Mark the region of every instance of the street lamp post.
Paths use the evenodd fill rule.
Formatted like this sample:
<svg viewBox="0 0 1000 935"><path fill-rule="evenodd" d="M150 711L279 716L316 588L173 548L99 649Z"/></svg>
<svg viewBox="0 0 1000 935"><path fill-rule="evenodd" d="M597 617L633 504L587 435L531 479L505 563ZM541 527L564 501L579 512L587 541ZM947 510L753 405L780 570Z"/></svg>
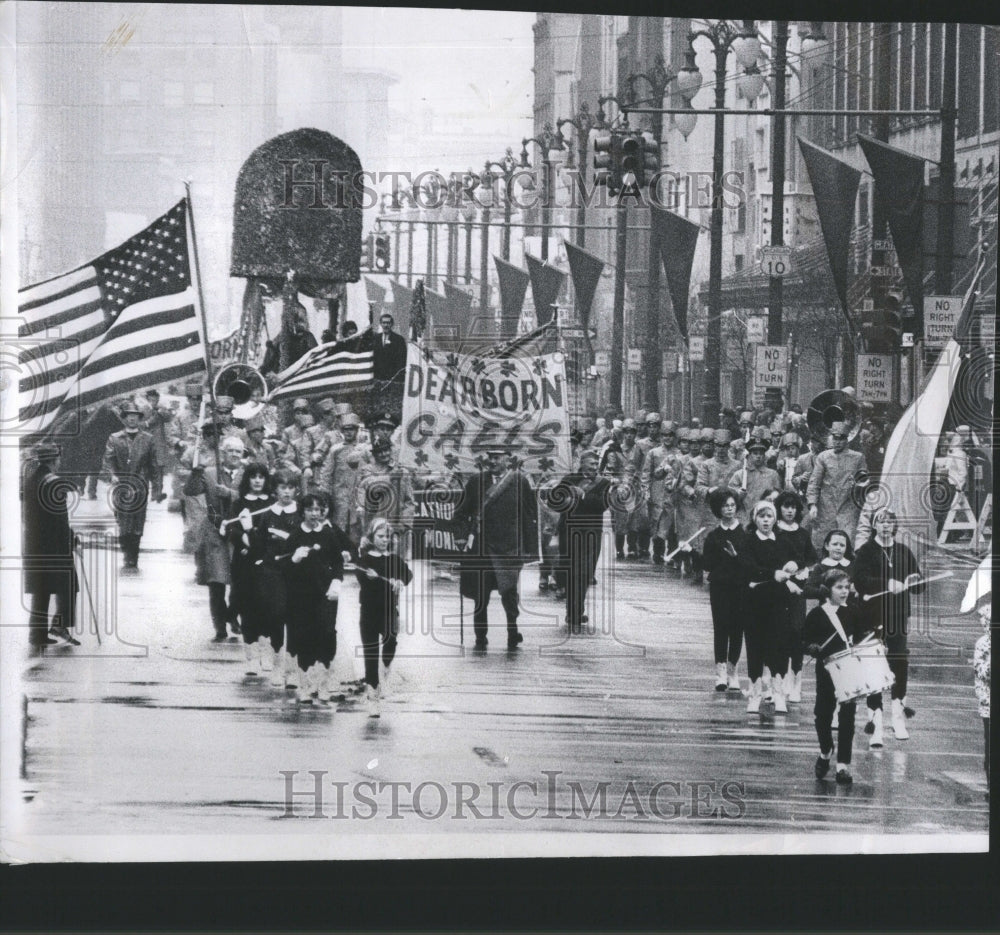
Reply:
<svg viewBox="0 0 1000 935"><path fill-rule="evenodd" d="M504 222L502 242L502 255L505 262L510 260L510 239L512 206L511 201L511 185L514 178L522 168L513 155L512 149L508 148L502 160L487 160L482 177L483 184L492 190L495 182L499 180L503 180ZM497 170L498 174L493 171Z"/></svg>
<svg viewBox="0 0 1000 935"><path fill-rule="evenodd" d="M724 159L724 122L727 61L730 50L734 50L739 61L746 67L755 65L760 49L753 21L747 20L741 30L726 21L719 21L690 34L689 41L692 45L697 38L706 38L711 42L716 62L715 77L715 105L712 185L711 192L709 303L705 348L705 382L702 419L704 425L717 427L720 413L722 284L722 255L723 215L722 210Z"/></svg>
<svg viewBox="0 0 1000 935"><path fill-rule="evenodd" d="M541 154L542 177L541 182L541 260L548 261L548 241L550 221L550 208L549 204L552 189L551 180L551 162L549 154L552 149L560 147L550 125L546 123L540 137L523 138L522 142L521 163L521 168L530 168L527 150L527 144L532 141L539 147Z"/></svg>
<svg viewBox="0 0 1000 935"><path fill-rule="evenodd" d="M586 239L586 201L583 183L586 171L586 164L590 131L596 126L596 121L589 111L589 105L583 101L575 117L569 118L561 118L557 121L556 146L560 149L566 148L562 128L565 124L573 126L577 132L577 152L576 167L580 181L576 195L578 200L575 235L574 239L577 246L584 247ZM572 166L573 150L568 149L568 166Z"/></svg>

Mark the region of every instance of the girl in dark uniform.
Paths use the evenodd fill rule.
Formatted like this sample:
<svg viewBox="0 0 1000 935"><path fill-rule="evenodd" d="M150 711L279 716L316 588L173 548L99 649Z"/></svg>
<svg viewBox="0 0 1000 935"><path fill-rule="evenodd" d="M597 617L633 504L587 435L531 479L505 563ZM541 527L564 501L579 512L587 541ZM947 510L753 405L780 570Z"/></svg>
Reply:
<svg viewBox="0 0 1000 935"><path fill-rule="evenodd" d="M860 641L866 631L862 620L856 609L848 605L851 583L848 574L840 569L832 569L824 575L821 586L826 595L823 603L809 612L804 623L803 640L807 652L817 658L816 675L815 727L820 747L820 754L815 765L816 778L821 779L828 773L833 752L832 717L837 704L833 682L823 663L831 654L840 652ZM854 700L840 703L838 727L836 781L841 784L849 784L853 781L849 770L852 754L856 704Z"/></svg>
<svg viewBox="0 0 1000 935"><path fill-rule="evenodd" d="M784 584L791 576L784 568L791 555L785 543L778 541L773 529L776 519L775 505L768 501L759 501L752 509L752 526L748 528L747 549L738 555L747 573L745 638L747 649L748 673L751 685L747 709L749 713L760 712L762 700L779 712L787 712L787 706L778 686L772 685L771 674L780 667L782 654L787 652L780 635L781 616L784 603Z"/></svg>
<svg viewBox="0 0 1000 935"><path fill-rule="evenodd" d="M801 702L801 672L803 663L802 630L806 614L806 599L803 592L810 568L817 563L818 557L812 543L810 533L799 525L801 521L804 509L801 498L795 492L785 491L776 496L775 505L779 517L775 530L776 535L787 548L796 567L792 577L785 584L787 592L784 596L783 638L786 646L781 668L776 675L782 679L784 691L789 703ZM791 675L787 674L790 659Z"/></svg>
<svg viewBox="0 0 1000 935"><path fill-rule="evenodd" d="M336 652L336 620L344 569L344 557L351 558L353 547L347 536L327 519L328 505L324 495L307 493L300 501L301 523L291 532L286 548L289 555L284 564L287 595L289 642L296 646L298 669L298 701L309 704L314 694L320 702L328 701L333 687L330 680L331 664Z"/></svg>
<svg viewBox="0 0 1000 935"><path fill-rule="evenodd" d="M297 476L287 470L278 470L273 477L276 499L251 530L250 540L253 550L262 556L254 564L255 572L256 595L262 618L262 631L269 639L275 658L271 681L274 686L298 688L298 671L292 655L294 647L290 645L285 649L285 631L287 620L287 603L285 582L281 562L288 557L288 543L292 533L299 523L298 506L295 500L298 484Z"/></svg>
<svg viewBox="0 0 1000 935"><path fill-rule="evenodd" d="M710 510L720 520L719 525L708 533L703 546L702 566L709 574L709 592L713 623L716 672L715 687L717 691L740 691L740 683L737 668L742 649L743 635L743 599L747 585L746 569L735 557L747 550L748 533L737 521L738 505L735 492L723 486L711 492L708 499Z"/></svg>
<svg viewBox="0 0 1000 935"><path fill-rule="evenodd" d="M270 506L274 499L271 493L271 478L266 466L253 461L244 468L238 489L238 497L230 510L230 518L240 521L227 523L225 533L232 546L230 602L232 608L239 616L246 656L246 674L257 675L273 666L273 655L263 630L263 619L254 585L254 563L262 557L259 548L255 549L250 537L256 517L250 515Z"/></svg>
<svg viewBox="0 0 1000 935"><path fill-rule="evenodd" d="M908 673L907 629L910 610L910 594L920 594L926 585L916 583L922 577L915 555L904 545L896 541L897 518L895 513L887 509L880 509L873 518L875 536L860 547L856 553L854 583L861 599L860 604L866 623L885 643L888 663L895 679L891 692L892 704L892 727L897 740L909 738L905 720L914 713L905 705ZM882 692L869 696L867 703L876 732L880 731L882 718ZM877 595L869 599L865 600L866 595Z"/></svg>
<svg viewBox="0 0 1000 935"><path fill-rule="evenodd" d="M379 716L378 706L382 693L379 674L379 645L381 641L381 658L387 674L396 650L399 619L399 592L412 581L412 572L405 560L391 550L389 523L383 519L376 519L372 525L368 538L372 545L362 548L357 563L356 575L360 586L360 627L365 666L366 696L371 716Z"/></svg>

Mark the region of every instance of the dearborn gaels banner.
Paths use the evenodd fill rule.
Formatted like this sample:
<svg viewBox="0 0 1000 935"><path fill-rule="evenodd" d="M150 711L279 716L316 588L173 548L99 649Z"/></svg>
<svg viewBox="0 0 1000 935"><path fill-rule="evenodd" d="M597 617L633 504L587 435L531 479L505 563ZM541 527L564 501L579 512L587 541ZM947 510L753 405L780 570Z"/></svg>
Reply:
<svg viewBox="0 0 1000 935"><path fill-rule="evenodd" d="M419 473L448 474L453 472L472 473L485 461L488 450L500 448L518 456L524 463L524 470L546 474L569 472L570 462L567 387L562 354L497 358L471 356L409 344L402 412L401 464Z"/></svg>

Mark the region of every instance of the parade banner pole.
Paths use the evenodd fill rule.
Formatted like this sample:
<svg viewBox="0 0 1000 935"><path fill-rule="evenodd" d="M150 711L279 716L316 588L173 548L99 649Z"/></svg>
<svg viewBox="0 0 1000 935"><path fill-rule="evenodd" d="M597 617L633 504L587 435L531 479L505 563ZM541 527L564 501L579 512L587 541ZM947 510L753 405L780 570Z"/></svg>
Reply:
<svg viewBox="0 0 1000 935"><path fill-rule="evenodd" d="M201 280L191 193L190 180L183 181L186 192L186 204L188 223L188 238L195 282L198 297L199 317L202 330L202 340L210 397L212 404L212 418L214 430L213 443L217 478L221 475L217 416L216 418L217 406L209 346L207 336L208 332L204 298Z"/></svg>

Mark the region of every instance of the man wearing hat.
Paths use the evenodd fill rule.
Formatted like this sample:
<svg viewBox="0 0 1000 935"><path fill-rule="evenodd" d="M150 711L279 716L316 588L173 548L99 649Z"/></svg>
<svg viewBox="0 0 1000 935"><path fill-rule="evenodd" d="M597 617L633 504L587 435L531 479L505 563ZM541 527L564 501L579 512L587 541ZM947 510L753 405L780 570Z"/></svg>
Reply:
<svg viewBox="0 0 1000 935"><path fill-rule="evenodd" d="M152 435L139 429L141 411L129 401L120 410L125 427L109 437L104 454L102 472L110 476L112 485L112 501L119 529L119 539L124 558L122 572L125 576L137 574L140 542L144 529L149 489L149 484L162 483L162 468L157 460Z"/></svg>
<svg viewBox="0 0 1000 935"><path fill-rule="evenodd" d="M753 411L745 410L740 413L738 425L740 437L746 442L748 441L754 424L754 415Z"/></svg>
<svg viewBox="0 0 1000 935"><path fill-rule="evenodd" d="M277 467L277 457L273 446L265 441L266 428L263 417L259 412L245 421L244 430L249 439L244 452L246 463L262 463L267 469L269 473L273 473Z"/></svg>
<svg viewBox="0 0 1000 935"><path fill-rule="evenodd" d="M359 471L363 465L372 463L371 448L358 442L360 420L356 414L350 412L340 416L340 430L343 436L342 443L330 449L317 473L318 487L331 497L330 520L347 535L355 546L359 545L363 532L357 494Z"/></svg>
<svg viewBox="0 0 1000 935"><path fill-rule="evenodd" d="M395 447L395 442L393 436L397 427L397 421L390 412L384 412L379 414L370 422L369 427L371 434L372 443L379 438L383 438L391 443Z"/></svg>
<svg viewBox="0 0 1000 935"><path fill-rule="evenodd" d="M361 527L366 535L375 519L384 519L389 523L393 536L399 544L398 551L402 554L406 547L402 540L412 523L415 511L415 503L411 473L396 461L394 450L390 442L384 438L375 438L371 447L372 457L358 468L355 501L360 514Z"/></svg>
<svg viewBox="0 0 1000 935"><path fill-rule="evenodd" d="M812 528L812 537L814 546L818 552L827 533L834 529L843 529L851 535L857 526L860 510L854 495L857 480L860 474L867 471L867 466L863 453L848 448L849 428L846 422L837 421L830 426L831 447L818 455L807 487L806 496Z"/></svg>
<svg viewBox="0 0 1000 935"><path fill-rule="evenodd" d="M465 485L462 499L454 514L454 521L459 529L468 529L461 565L460 592L474 602L473 618L476 649L486 649L488 624L487 609L492 591L498 591L506 617L508 650L516 649L523 639L517 627L519 611L519 576L522 565L538 559L538 520L536 495L528 479L519 469L511 467L507 450L498 447L487 451L487 462Z"/></svg>
<svg viewBox="0 0 1000 935"><path fill-rule="evenodd" d="M696 474L699 473L704 463L714 459L715 450L714 443L715 430L711 428L706 427L699 429L698 438L698 453L691 459L696 469Z"/></svg>
<svg viewBox="0 0 1000 935"><path fill-rule="evenodd" d="M293 423L282 430L279 454L287 466L302 476L303 492L312 476L311 464L313 447L313 439L307 430L315 424L308 401L303 398L297 398L292 403Z"/></svg>
<svg viewBox="0 0 1000 935"><path fill-rule="evenodd" d="M767 429L759 426L754 432L746 447L747 455L745 462L731 474L727 485L738 493L739 509L738 513L741 523L746 523L753 506L760 501L768 490L781 490L781 481L776 471L766 466L765 459L768 448Z"/></svg>
<svg viewBox="0 0 1000 935"><path fill-rule="evenodd" d="M801 440L798 434L794 432L787 432L780 439L779 455L774 466L782 481L782 489L796 492L794 480L796 467L801 445Z"/></svg>
<svg viewBox="0 0 1000 935"><path fill-rule="evenodd" d="M72 645L80 645L70 632L75 623L75 602L79 587L73 559L75 537L69 522L67 498L71 485L58 477L60 447L50 443L41 443L34 448L24 467L22 486L22 553L24 594L30 596L29 642L32 655L43 655L46 646L61 640ZM49 606L53 596L55 600L54 614L49 628Z"/></svg>
<svg viewBox="0 0 1000 935"><path fill-rule="evenodd" d="M329 397L320 400L317 407L320 414L320 421L306 430L312 441L311 465L314 471L320 466L331 448L341 443L343 439L337 424L338 420L337 405L333 398Z"/></svg>
<svg viewBox="0 0 1000 935"><path fill-rule="evenodd" d="M663 564L667 540L673 525L672 485L677 475L679 459L673 452L672 446L668 448L661 436L661 421L658 413L651 413L647 418L650 422L650 437L657 443L649 450L644 459L641 477L641 483L646 493L649 534L652 540L654 564ZM642 554L642 542L639 550Z"/></svg>
<svg viewBox="0 0 1000 935"><path fill-rule="evenodd" d="M726 429L713 430L713 457L702 462L697 479L697 485L707 487L710 494L714 490L727 484L733 472L734 467L729 455L732 438L731 432Z"/></svg>
<svg viewBox="0 0 1000 935"><path fill-rule="evenodd" d="M160 393L154 388L146 391L144 395L148 406L142 428L152 435L156 458L162 469L159 480L152 485L152 499L156 502L161 502L167 497L162 491L162 475L172 471L174 463L172 448L168 441L168 427L174 417L174 413L169 409L160 405Z"/></svg>
<svg viewBox="0 0 1000 935"><path fill-rule="evenodd" d="M623 424L622 457L623 461L622 482L632 490L633 506L629 512L617 511L612 514L613 524L616 534L616 555L619 560L627 558L624 551L626 540L630 556L638 556L640 539L644 540L645 548L648 553L648 518L645 499L641 484L641 473L644 456L644 450L637 444L638 427L634 419L624 419Z"/></svg>

